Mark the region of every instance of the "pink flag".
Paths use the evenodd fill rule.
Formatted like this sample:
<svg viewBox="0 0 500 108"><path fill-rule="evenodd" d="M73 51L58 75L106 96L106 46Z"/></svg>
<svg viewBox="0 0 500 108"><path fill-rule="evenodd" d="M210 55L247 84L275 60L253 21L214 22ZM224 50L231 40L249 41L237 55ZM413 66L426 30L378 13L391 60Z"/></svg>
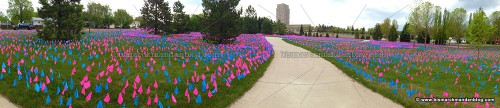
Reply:
<svg viewBox="0 0 500 108"><path fill-rule="evenodd" d="M477 98L479 97L479 94L476 92L474 97Z"/></svg>
<svg viewBox="0 0 500 108"><path fill-rule="evenodd" d="M177 101L174 96L175 95L171 94L172 100L174 103L177 103Z"/></svg>
<svg viewBox="0 0 500 108"><path fill-rule="evenodd" d="M2 66L2 73L6 73L5 67L4 69Z"/></svg>
<svg viewBox="0 0 500 108"><path fill-rule="evenodd" d="M50 80L48 76L46 76L46 84L50 84Z"/></svg>
<svg viewBox="0 0 500 108"><path fill-rule="evenodd" d="M184 62L182 65L182 68L185 68L186 66Z"/></svg>
<svg viewBox="0 0 500 108"><path fill-rule="evenodd" d="M86 69L86 71L90 72L91 70L90 66L89 65Z"/></svg>
<svg viewBox="0 0 500 108"><path fill-rule="evenodd" d="M136 90L133 90L132 97L133 98L135 98L137 94Z"/></svg>
<svg viewBox="0 0 500 108"><path fill-rule="evenodd" d="M150 87L149 85L146 91L146 94L149 94L150 92Z"/></svg>
<svg viewBox="0 0 500 108"><path fill-rule="evenodd" d="M34 82L38 82L38 75L36 75L33 81Z"/></svg>
<svg viewBox="0 0 500 108"><path fill-rule="evenodd" d="M162 71L164 71L166 69L165 65L162 65Z"/></svg>
<svg viewBox="0 0 500 108"><path fill-rule="evenodd" d="M399 82L398 77L396 80L396 84L400 83Z"/></svg>
<svg viewBox="0 0 500 108"><path fill-rule="evenodd" d="M151 104L151 99L152 98L148 97L147 105L150 106Z"/></svg>
<svg viewBox="0 0 500 108"><path fill-rule="evenodd" d="M141 84L138 90L139 94L142 94L143 91L142 86Z"/></svg>
<svg viewBox="0 0 500 108"><path fill-rule="evenodd" d="M156 93L154 100L155 103L158 103L158 95Z"/></svg>
<svg viewBox="0 0 500 108"><path fill-rule="evenodd" d="M87 101L89 101L90 100L92 96L92 92L91 92L87 95L86 100Z"/></svg>
<svg viewBox="0 0 500 108"><path fill-rule="evenodd" d="M18 70L18 75L22 75L23 74L19 71L21 70Z"/></svg>
<svg viewBox="0 0 500 108"><path fill-rule="evenodd" d="M107 82L110 83L112 82L112 78L109 76L108 75Z"/></svg>
<svg viewBox="0 0 500 108"><path fill-rule="evenodd" d="M195 65L196 66L198 66L198 62L196 60Z"/></svg>
<svg viewBox="0 0 500 108"><path fill-rule="evenodd" d="M122 94L120 92L118 98L118 103L121 104L122 104L123 100Z"/></svg>
<svg viewBox="0 0 500 108"><path fill-rule="evenodd" d="M380 77L384 76L383 75L383 72L381 72L377 75Z"/></svg>
<svg viewBox="0 0 500 108"><path fill-rule="evenodd" d="M158 84L156 80L155 79L154 86L153 84L154 88L158 88Z"/></svg>
<svg viewBox="0 0 500 108"><path fill-rule="evenodd" d="M448 97L448 93L447 92L443 92L443 96L446 97Z"/></svg>
<svg viewBox="0 0 500 108"><path fill-rule="evenodd" d="M23 58L20 62L20 64L24 64L24 60Z"/></svg>
<svg viewBox="0 0 500 108"><path fill-rule="evenodd" d="M73 76L76 71L76 70L75 66L72 71L71 76Z"/></svg>
<svg viewBox="0 0 500 108"><path fill-rule="evenodd" d="M91 84L90 85L90 81L88 81L84 84L84 88L87 89L89 88Z"/></svg>
<svg viewBox="0 0 500 108"><path fill-rule="evenodd" d="M73 65L76 65L76 60L74 60L73 63Z"/></svg>
<svg viewBox="0 0 500 108"><path fill-rule="evenodd" d="M209 90L208 95L208 97L211 98L213 96L211 92Z"/></svg>
<svg viewBox="0 0 500 108"><path fill-rule="evenodd" d="M193 92L194 95L198 95L198 89L196 87Z"/></svg>
<svg viewBox="0 0 500 108"><path fill-rule="evenodd" d="M226 83L227 88L228 87L230 87L231 86L228 80Z"/></svg>
<svg viewBox="0 0 500 108"><path fill-rule="evenodd" d="M135 79L135 82L140 83L140 77L137 75Z"/></svg>
<svg viewBox="0 0 500 108"><path fill-rule="evenodd" d="M190 101L190 96L188 90L189 89L186 89L185 94L185 95L188 99L188 104Z"/></svg>
<svg viewBox="0 0 500 108"><path fill-rule="evenodd" d="M104 99L104 102L108 103L110 100L110 98L109 93L107 93Z"/></svg>

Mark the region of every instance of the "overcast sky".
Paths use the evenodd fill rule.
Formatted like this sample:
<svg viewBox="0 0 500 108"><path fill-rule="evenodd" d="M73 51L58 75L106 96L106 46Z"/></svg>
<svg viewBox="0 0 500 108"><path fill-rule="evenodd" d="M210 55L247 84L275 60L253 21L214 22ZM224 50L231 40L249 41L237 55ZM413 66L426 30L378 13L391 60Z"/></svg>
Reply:
<svg viewBox="0 0 500 108"><path fill-rule="evenodd" d="M256 10L259 16L275 19L276 10L277 4L284 3L290 5L290 24L312 24L316 25L321 24L343 27L349 26L354 24L355 28L362 27L371 27L389 17L398 21L400 31L403 25L407 21L407 17L413 7L415 7L414 0L241 0L238 7L248 7L248 5L252 5ZM450 10L459 7L463 7L470 13L482 7L489 16L494 10L500 10L500 0L422 0L424 1L428 1L434 4ZM81 3L85 5L89 2L97 2L103 4L109 5L113 11L120 9L126 9L133 17L140 16L140 10L144 4L144 0L82 0ZM184 11L188 14L197 14L202 13L202 8L201 4L202 0L180 0L185 6ZM0 10L5 14L8 7L8 0L0 0ZM33 4L36 10L40 5L37 0L30 0ZM359 17L359 19L354 23L359 14L366 4L366 7ZM168 1L170 6L177 0L165 0ZM307 17L306 13L309 15L310 19ZM398 12L399 9L403 9L402 11ZM408 7L403 8L408 5Z"/></svg>

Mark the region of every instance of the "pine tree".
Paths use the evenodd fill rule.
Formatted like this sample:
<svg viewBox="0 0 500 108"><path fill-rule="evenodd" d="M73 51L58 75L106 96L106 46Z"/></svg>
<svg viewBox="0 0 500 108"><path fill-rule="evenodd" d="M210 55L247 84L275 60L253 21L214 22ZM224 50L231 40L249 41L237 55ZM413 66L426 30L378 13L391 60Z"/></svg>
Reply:
<svg viewBox="0 0 500 108"><path fill-rule="evenodd" d="M377 23L375 26L373 35L373 39L376 40L381 40L383 33L382 35L381 29L381 25Z"/></svg>
<svg viewBox="0 0 500 108"><path fill-rule="evenodd" d="M404 27L403 26L403 31L401 33L400 38L400 42L410 42L411 40L411 38L408 30L409 28L409 23L406 23Z"/></svg>
<svg viewBox="0 0 500 108"><path fill-rule="evenodd" d="M236 7L239 3L240 0L203 0L202 5L204 9L203 12L203 16L202 23L206 29L202 30L203 34L203 39L207 40L212 41L218 44L231 43L235 37L239 36L239 31L237 25L241 14L241 10L237 10ZM273 29L274 31L274 26Z"/></svg>
<svg viewBox="0 0 500 108"><path fill-rule="evenodd" d="M143 19L143 23L141 24L142 28L148 29L152 29L155 35L156 34L162 35L172 33L173 30L172 25L172 16L170 10L169 4L168 2L164 2L164 0L145 0L144 6L141 10L142 17Z"/></svg>
<svg viewBox="0 0 500 108"><path fill-rule="evenodd" d="M328 32L327 34L326 32L326 37L330 37Z"/></svg>
<svg viewBox="0 0 500 108"><path fill-rule="evenodd" d="M302 26L301 24L300 29L300 35L303 36L304 34L303 24Z"/></svg>
<svg viewBox="0 0 500 108"><path fill-rule="evenodd" d="M355 31L355 39L359 39L360 37L359 38L360 34L358 29L353 30Z"/></svg>
<svg viewBox="0 0 500 108"><path fill-rule="evenodd" d="M390 28L388 35L388 40L391 41L397 41L398 35L398 33L395 26L396 25L392 25Z"/></svg>
<svg viewBox="0 0 500 108"><path fill-rule="evenodd" d="M44 23L46 26L42 31L38 31L38 37L44 40L61 40L65 41L70 40L78 40L81 38L84 22L81 18L83 7L80 3L80 0L73 0L69 1L65 0L50 0L50 2L47 0L39 0L42 7L38 9L39 15L40 17L45 19Z"/></svg>

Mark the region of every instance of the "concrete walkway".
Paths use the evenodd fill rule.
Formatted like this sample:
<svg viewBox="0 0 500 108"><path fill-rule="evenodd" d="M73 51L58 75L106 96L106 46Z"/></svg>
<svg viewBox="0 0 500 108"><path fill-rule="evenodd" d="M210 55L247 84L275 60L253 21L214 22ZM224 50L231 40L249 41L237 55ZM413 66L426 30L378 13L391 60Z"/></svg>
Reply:
<svg viewBox="0 0 500 108"><path fill-rule="evenodd" d="M229 107L242 108L300 108L306 107L311 108L325 107L332 108L338 107L341 108L386 108L403 107L400 105L395 103L379 94L373 92L367 88L355 82L335 66L329 62L321 58L286 58L282 55L284 51L293 52L310 52L306 50L287 43L277 37L265 37L273 46L275 53L275 57L271 63L263 77L259 79L257 83L241 98Z"/></svg>
<svg viewBox="0 0 500 108"><path fill-rule="evenodd" d="M0 108L18 108L18 106L14 104L4 97L5 96L0 95Z"/></svg>

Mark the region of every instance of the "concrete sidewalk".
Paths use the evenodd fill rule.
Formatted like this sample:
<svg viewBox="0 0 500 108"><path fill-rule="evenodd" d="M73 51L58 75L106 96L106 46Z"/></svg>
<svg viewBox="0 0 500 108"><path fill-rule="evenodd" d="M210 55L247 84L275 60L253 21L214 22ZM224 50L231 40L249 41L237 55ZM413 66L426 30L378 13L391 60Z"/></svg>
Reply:
<svg viewBox="0 0 500 108"><path fill-rule="evenodd" d="M386 108L403 107L400 105L395 103L379 94L373 92L367 88L355 82L335 66L329 62L321 58L284 58L282 53L286 51L291 52L310 52L306 50L287 43L277 37L265 37L273 46L275 53L275 57L271 63L263 77L259 79L257 83L241 98L231 105L230 107L241 108L293 108L304 107L313 108L324 107L333 108L337 107L344 108Z"/></svg>
<svg viewBox="0 0 500 108"><path fill-rule="evenodd" d="M18 108L18 106L14 104L4 97L5 96L0 95L0 108Z"/></svg>

